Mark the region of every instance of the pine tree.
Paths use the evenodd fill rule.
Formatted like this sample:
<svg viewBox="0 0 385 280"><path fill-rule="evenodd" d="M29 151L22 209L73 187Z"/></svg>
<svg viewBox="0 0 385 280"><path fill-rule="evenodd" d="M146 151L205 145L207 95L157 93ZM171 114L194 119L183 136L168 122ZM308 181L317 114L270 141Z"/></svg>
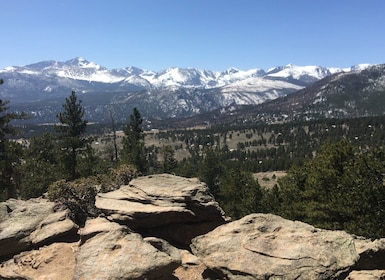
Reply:
<svg viewBox="0 0 385 280"><path fill-rule="evenodd" d="M145 172L147 167L145 154L144 149L144 136L143 131L141 127L143 121L139 110L135 107L132 114L130 116L130 120L123 129L125 136L123 139L122 159L123 163L131 164L136 167L139 172Z"/></svg>
<svg viewBox="0 0 385 280"><path fill-rule="evenodd" d="M25 119L26 117L24 113L8 113L9 107L8 108L9 101L0 100L0 199L6 199L16 196L16 175L17 165L19 165L21 160L21 146L15 142L8 139L8 135L14 135L16 132L15 128L9 123L13 120L20 119ZM4 82L1 80L0 84Z"/></svg>
<svg viewBox="0 0 385 280"><path fill-rule="evenodd" d="M253 178L251 173L242 171L238 168L232 168L224 171L219 180L220 189L219 190L219 194L217 200L227 215L235 219L241 218L249 214L258 212L262 206L260 205L263 195L258 181Z"/></svg>
<svg viewBox="0 0 385 280"><path fill-rule="evenodd" d="M118 152L117 139L116 130L115 119L112 108L110 108L109 111L110 116L111 120L113 136L113 140L114 156L113 162L116 163L118 162Z"/></svg>
<svg viewBox="0 0 385 280"><path fill-rule="evenodd" d="M174 156L175 156L175 152L172 147L168 145L165 145L161 148L160 153L162 154L163 160L163 170L161 170L165 173L170 173L174 172L177 167L177 162Z"/></svg>
<svg viewBox="0 0 385 280"><path fill-rule="evenodd" d="M219 156L212 148L206 148L204 153L203 158L199 164L199 179L207 184L209 188L211 193L217 198L219 191L219 176L221 175L223 167L220 161Z"/></svg>
<svg viewBox="0 0 385 280"><path fill-rule="evenodd" d="M59 171L58 152L55 136L49 133L44 133L46 134L31 138L28 148L24 149L24 153L23 155L25 163L20 167L22 176L20 192L22 197L26 199L33 197L38 197L47 191L50 184L62 178Z"/></svg>
<svg viewBox="0 0 385 280"><path fill-rule="evenodd" d="M385 175L385 153L383 149L361 150L346 140L342 140L335 143L327 143L320 148L316 157L309 161L303 166L290 169L287 176L279 181L281 188L280 195L281 201L278 213L286 218L303 221L318 227L332 229L341 229L359 235L375 238L383 237L385 233L383 222L385 218L385 187L384 183Z"/></svg>
<svg viewBox="0 0 385 280"><path fill-rule="evenodd" d="M64 166L67 173L68 179L72 180L77 179L79 175L77 171L78 157L90 142L83 137L82 137L86 131L87 121L83 119L85 111L81 100L78 101L75 91L72 91L70 97L66 99L63 105L63 111L58 114L57 116L61 124L55 126L55 130L58 132L62 147L61 147Z"/></svg>

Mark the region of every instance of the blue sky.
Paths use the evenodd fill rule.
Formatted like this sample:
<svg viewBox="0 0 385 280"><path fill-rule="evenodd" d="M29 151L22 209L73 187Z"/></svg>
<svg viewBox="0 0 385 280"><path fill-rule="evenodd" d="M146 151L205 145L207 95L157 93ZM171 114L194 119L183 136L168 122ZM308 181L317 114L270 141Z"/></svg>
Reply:
<svg viewBox="0 0 385 280"><path fill-rule="evenodd" d="M0 69L15 65L20 66L45 60L65 61L80 56L111 69L132 66L157 71L172 67L190 67L220 71L233 67L244 70L255 68L267 69L275 66L288 64L305 65L320 65L330 67L347 67L361 63L385 63L385 0L379 0L188 0L40 0L14 0L2 2L0 6Z"/></svg>

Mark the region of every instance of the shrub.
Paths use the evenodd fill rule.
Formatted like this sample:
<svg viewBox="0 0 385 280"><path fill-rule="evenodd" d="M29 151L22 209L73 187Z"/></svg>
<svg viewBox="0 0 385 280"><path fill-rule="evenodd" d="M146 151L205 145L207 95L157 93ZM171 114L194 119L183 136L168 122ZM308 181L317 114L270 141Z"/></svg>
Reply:
<svg viewBox="0 0 385 280"><path fill-rule="evenodd" d="M48 189L48 197L51 201L55 201L67 207L71 211L73 220L79 225L83 225L88 217L94 217L99 215L99 211L95 206L95 197L98 192L105 192L117 189L122 185L127 185L133 178L137 177L137 172L135 168L129 165L122 165L115 169L111 169L108 175L99 175L86 178L83 178L72 181L60 180L51 184Z"/></svg>
<svg viewBox="0 0 385 280"><path fill-rule="evenodd" d="M76 223L83 226L88 216L94 217L98 215L98 211L95 206L95 198L97 191L95 178L91 177L89 178L84 178L80 179L70 182L63 180L57 181L53 183L49 186L48 192L48 196L51 201L55 201L66 206L70 210L72 214L72 218Z"/></svg>
<svg viewBox="0 0 385 280"><path fill-rule="evenodd" d="M127 185L132 179L138 176L138 172L136 168L131 165L123 164L118 167L110 170L110 176L115 184L119 185L119 186L123 185Z"/></svg>

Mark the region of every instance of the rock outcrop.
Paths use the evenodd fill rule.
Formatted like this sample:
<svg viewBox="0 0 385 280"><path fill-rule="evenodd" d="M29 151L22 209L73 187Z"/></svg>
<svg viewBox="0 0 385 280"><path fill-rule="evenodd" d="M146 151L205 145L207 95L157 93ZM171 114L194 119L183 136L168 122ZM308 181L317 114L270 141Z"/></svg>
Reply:
<svg viewBox="0 0 385 280"><path fill-rule="evenodd" d="M0 279L16 279L21 280L25 279L30 280L46 280L50 279L71 280L73 279L75 264L75 258L79 242L58 242L38 248L34 250L26 251L14 256L9 260L0 264Z"/></svg>
<svg viewBox="0 0 385 280"><path fill-rule="evenodd" d="M251 214L239 220L219 227L205 235L194 238L191 247L193 252L206 266L215 271L227 279L281 279L326 279L334 279L347 273L359 258L355 248L353 236L341 231L328 231L315 228L305 223L289 221L278 216L267 214Z"/></svg>
<svg viewBox="0 0 385 280"><path fill-rule="evenodd" d="M129 230L127 227L99 219L87 222L84 229L81 233L86 235L82 239L82 243L76 256L76 262L74 279L155 279L163 277L170 276L175 269L181 265L181 259L179 250L170 245L166 241L156 238L144 238L140 235ZM106 227L110 224L110 228Z"/></svg>
<svg viewBox="0 0 385 280"><path fill-rule="evenodd" d="M235 279L239 280L252 279L385 279L385 239L371 240L350 235L342 231L322 230L301 222L287 220L271 214L251 214L237 221L229 222L205 185L197 180L163 174L138 178L116 191L97 195L96 206L102 211L98 218L89 218L81 228L70 220L74 213L42 198L23 201L11 199L0 204L0 279L161 279L165 280L188 279Z"/></svg>
<svg viewBox="0 0 385 280"><path fill-rule="evenodd" d="M56 209L55 203L39 198L41 199L33 199L26 201L11 199L4 202L0 203L0 259L10 255L14 255L22 251L49 244L55 241L64 240L73 240L77 235L78 226L69 218L69 209Z"/></svg>
<svg viewBox="0 0 385 280"><path fill-rule="evenodd" d="M223 211L210 193L208 187L203 183L196 179L186 178L175 176L168 174L162 174L150 176L142 177L132 180L129 185L123 186L118 190L107 193L99 193L96 197L95 206L104 212L109 220L126 225L130 228L145 235L153 235L162 237L173 243L188 246L192 238L205 233L226 222L225 216Z"/></svg>

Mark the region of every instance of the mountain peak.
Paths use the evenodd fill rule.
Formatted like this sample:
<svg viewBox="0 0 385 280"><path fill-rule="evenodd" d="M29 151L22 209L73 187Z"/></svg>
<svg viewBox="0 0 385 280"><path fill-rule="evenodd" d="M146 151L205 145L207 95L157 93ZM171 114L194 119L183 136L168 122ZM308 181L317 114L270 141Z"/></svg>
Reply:
<svg viewBox="0 0 385 280"><path fill-rule="evenodd" d="M89 61L82 57L77 57L64 62L64 65L71 67L89 68L93 68L98 70L101 69L107 69L93 62L89 62Z"/></svg>
<svg viewBox="0 0 385 280"><path fill-rule="evenodd" d="M84 58L82 57L75 57L75 58L65 61L64 64L69 65L81 65L90 63Z"/></svg>
<svg viewBox="0 0 385 280"><path fill-rule="evenodd" d="M234 74L239 72L239 69L238 69L234 67L231 67L224 72L227 74Z"/></svg>

